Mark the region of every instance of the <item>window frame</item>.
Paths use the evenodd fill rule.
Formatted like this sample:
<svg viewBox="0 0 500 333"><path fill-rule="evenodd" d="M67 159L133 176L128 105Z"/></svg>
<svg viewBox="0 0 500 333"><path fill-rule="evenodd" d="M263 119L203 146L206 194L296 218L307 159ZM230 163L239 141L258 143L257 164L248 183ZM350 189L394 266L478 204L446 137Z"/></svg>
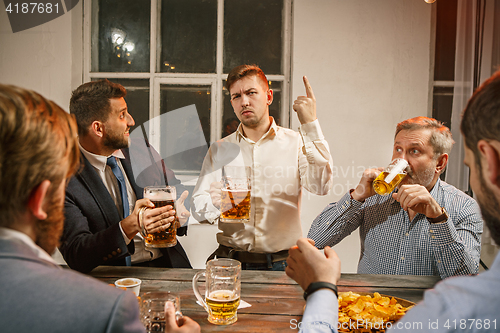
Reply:
<svg viewBox="0 0 500 333"><path fill-rule="evenodd" d="M92 49L92 26L99 23L92 21L93 11L93 3L98 0L84 1L83 25L83 78L86 83L94 78L123 79L149 79L149 115L150 119L160 114L160 101L159 90L160 84L205 84L210 81L212 85L211 117L210 142L221 140L223 108L223 82L227 77L227 73L223 73L224 27L224 0L217 0L217 33L216 56L216 73L182 73L160 72L158 60L161 50L159 46L160 26L161 0L151 0L150 41L150 72L106 72L92 71L92 55L96 56L99 48ZM282 81L281 114L282 126L290 128L291 82L291 44L292 0L283 0L283 12L282 45L283 50L282 63L283 74L277 75L266 75L269 81ZM99 32L95 29L94 34Z"/></svg>

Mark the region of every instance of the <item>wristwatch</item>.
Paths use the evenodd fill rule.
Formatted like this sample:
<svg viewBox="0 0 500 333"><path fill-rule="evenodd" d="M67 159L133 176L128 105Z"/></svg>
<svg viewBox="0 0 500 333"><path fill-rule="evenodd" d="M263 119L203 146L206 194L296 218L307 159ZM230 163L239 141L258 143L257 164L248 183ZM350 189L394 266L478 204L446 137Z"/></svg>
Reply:
<svg viewBox="0 0 500 333"><path fill-rule="evenodd" d="M433 218L428 218L429 222L432 223L438 223L443 222L448 220L449 216L447 212L443 206L441 209L442 210L442 214L437 217Z"/></svg>
<svg viewBox="0 0 500 333"><path fill-rule="evenodd" d="M304 298L307 302L307 297L314 292L320 289L327 288L332 290L338 298L337 286L334 284L327 282L313 282L308 286L303 295Z"/></svg>

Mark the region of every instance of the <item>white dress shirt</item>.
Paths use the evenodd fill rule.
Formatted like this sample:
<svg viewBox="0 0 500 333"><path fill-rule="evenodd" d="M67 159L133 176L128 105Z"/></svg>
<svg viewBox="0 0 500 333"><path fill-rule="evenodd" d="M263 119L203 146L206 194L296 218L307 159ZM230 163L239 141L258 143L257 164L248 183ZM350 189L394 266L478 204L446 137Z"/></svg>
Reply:
<svg viewBox="0 0 500 333"><path fill-rule="evenodd" d="M332 186L332 161L327 142L323 136L318 120L301 126L298 133L292 130L277 126L271 116L272 125L268 131L256 143L242 135L241 123L236 132L212 145L205 158L200 176L192 196L192 214L198 220L213 223L218 220L221 211L213 205L209 192L210 184L221 180L221 165L239 165L252 166L250 223L227 223L219 221L218 225L221 232L216 235L219 244L246 251L260 253L273 253L290 248L302 234L300 218L300 204L302 187L317 195L326 195Z"/></svg>
<svg viewBox="0 0 500 333"><path fill-rule="evenodd" d="M97 155L85 150L80 144L80 149L89 162L94 168L100 177L114 202L122 220L123 220L123 207L119 185L118 181L110 167L106 164L108 156ZM161 252L157 249L145 247L143 238L138 232L134 237L135 252L131 257L132 263L138 263L155 259L162 256ZM117 157L117 163L123 174L126 184L130 213L133 212L137 198L120 161L125 158L121 150L116 150L111 156ZM131 242L124 232L120 222L120 229L127 245Z"/></svg>

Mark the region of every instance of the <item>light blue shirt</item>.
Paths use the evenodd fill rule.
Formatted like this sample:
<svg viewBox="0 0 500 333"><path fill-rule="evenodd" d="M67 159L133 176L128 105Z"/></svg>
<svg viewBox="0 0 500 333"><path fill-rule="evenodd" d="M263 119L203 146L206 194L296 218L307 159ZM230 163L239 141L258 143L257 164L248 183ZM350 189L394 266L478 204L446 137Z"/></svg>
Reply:
<svg viewBox="0 0 500 333"><path fill-rule="evenodd" d="M489 270L476 276L453 277L440 282L433 288L425 292L423 301L409 311L389 332L487 332L500 332L500 254L498 254L493 264Z"/></svg>
<svg viewBox="0 0 500 333"><path fill-rule="evenodd" d="M337 203L330 203L314 221L307 236L314 240L318 248L335 245L359 227L360 228L361 254L358 266L358 273L365 274L426 275L438 275L442 278L457 275L478 274L481 235L483 230L483 223L479 207L474 199L452 186L438 179L430 193L440 206L445 208L449 215L447 222L431 224L425 215L418 213L411 222L408 214L392 196L375 195L367 198L363 204L351 198L350 193L345 194Z"/></svg>
<svg viewBox="0 0 500 333"><path fill-rule="evenodd" d="M291 329L298 329L304 333L309 332L326 333L337 332L338 314L338 301L336 296L332 290L326 289L321 289L308 296L307 303L302 322L297 323L291 322Z"/></svg>
<svg viewBox="0 0 500 333"><path fill-rule="evenodd" d="M490 270L475 276L465 276L449 278L440 282L432 289L425 291L424 300L408 311L408 312L401 320L395 323L387 332L431 332L435 333L452 332L475 332L480 333L500 331L500 254L498 254ZM309 296L304 314L300 325L302 333L326 333L337 332L338 318L338 302L333 292L326 290L319 290ZM318 324L327 322L330 326Z"/></svg>

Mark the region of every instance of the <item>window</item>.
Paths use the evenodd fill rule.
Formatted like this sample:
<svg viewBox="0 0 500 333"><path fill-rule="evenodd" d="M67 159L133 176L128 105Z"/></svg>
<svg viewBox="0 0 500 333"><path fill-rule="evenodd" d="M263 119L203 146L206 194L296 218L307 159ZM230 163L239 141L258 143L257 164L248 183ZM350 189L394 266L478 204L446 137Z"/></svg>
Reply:
<svg viewBox="0 0 500 333"><path fill-rule="evenodd" d="M453 98L454 77L455 65L456 32L457 16L457 2L454 0L441 0L436 3L436 33L434 63L434 80L432 117L445 123L445 125L451 128L451 118Z"/></svg>
<svg viewBox="0 0 500 333"><path fill-rule="evenodd" d="M235 116L229 101L229 95L224 86L227 73L235 66L246 63L259 65L267 75L271 87L274 91L274 101L269 111L279 125L289 127L289 108L291 0L141 0L94 0L85 3L85 81L105 78L123 85L129 90L125 98L136 123L134 130L142 130L141 125L147 124L147 134L150 141L177 175L198 175L208 144L226 135L229 129L233 130ZM165 116L179 109L183 116L174 127L167 123ZM188 150L183 153L171 147L185 145ZM192 148L203 140L205 147Z"/></svg>

